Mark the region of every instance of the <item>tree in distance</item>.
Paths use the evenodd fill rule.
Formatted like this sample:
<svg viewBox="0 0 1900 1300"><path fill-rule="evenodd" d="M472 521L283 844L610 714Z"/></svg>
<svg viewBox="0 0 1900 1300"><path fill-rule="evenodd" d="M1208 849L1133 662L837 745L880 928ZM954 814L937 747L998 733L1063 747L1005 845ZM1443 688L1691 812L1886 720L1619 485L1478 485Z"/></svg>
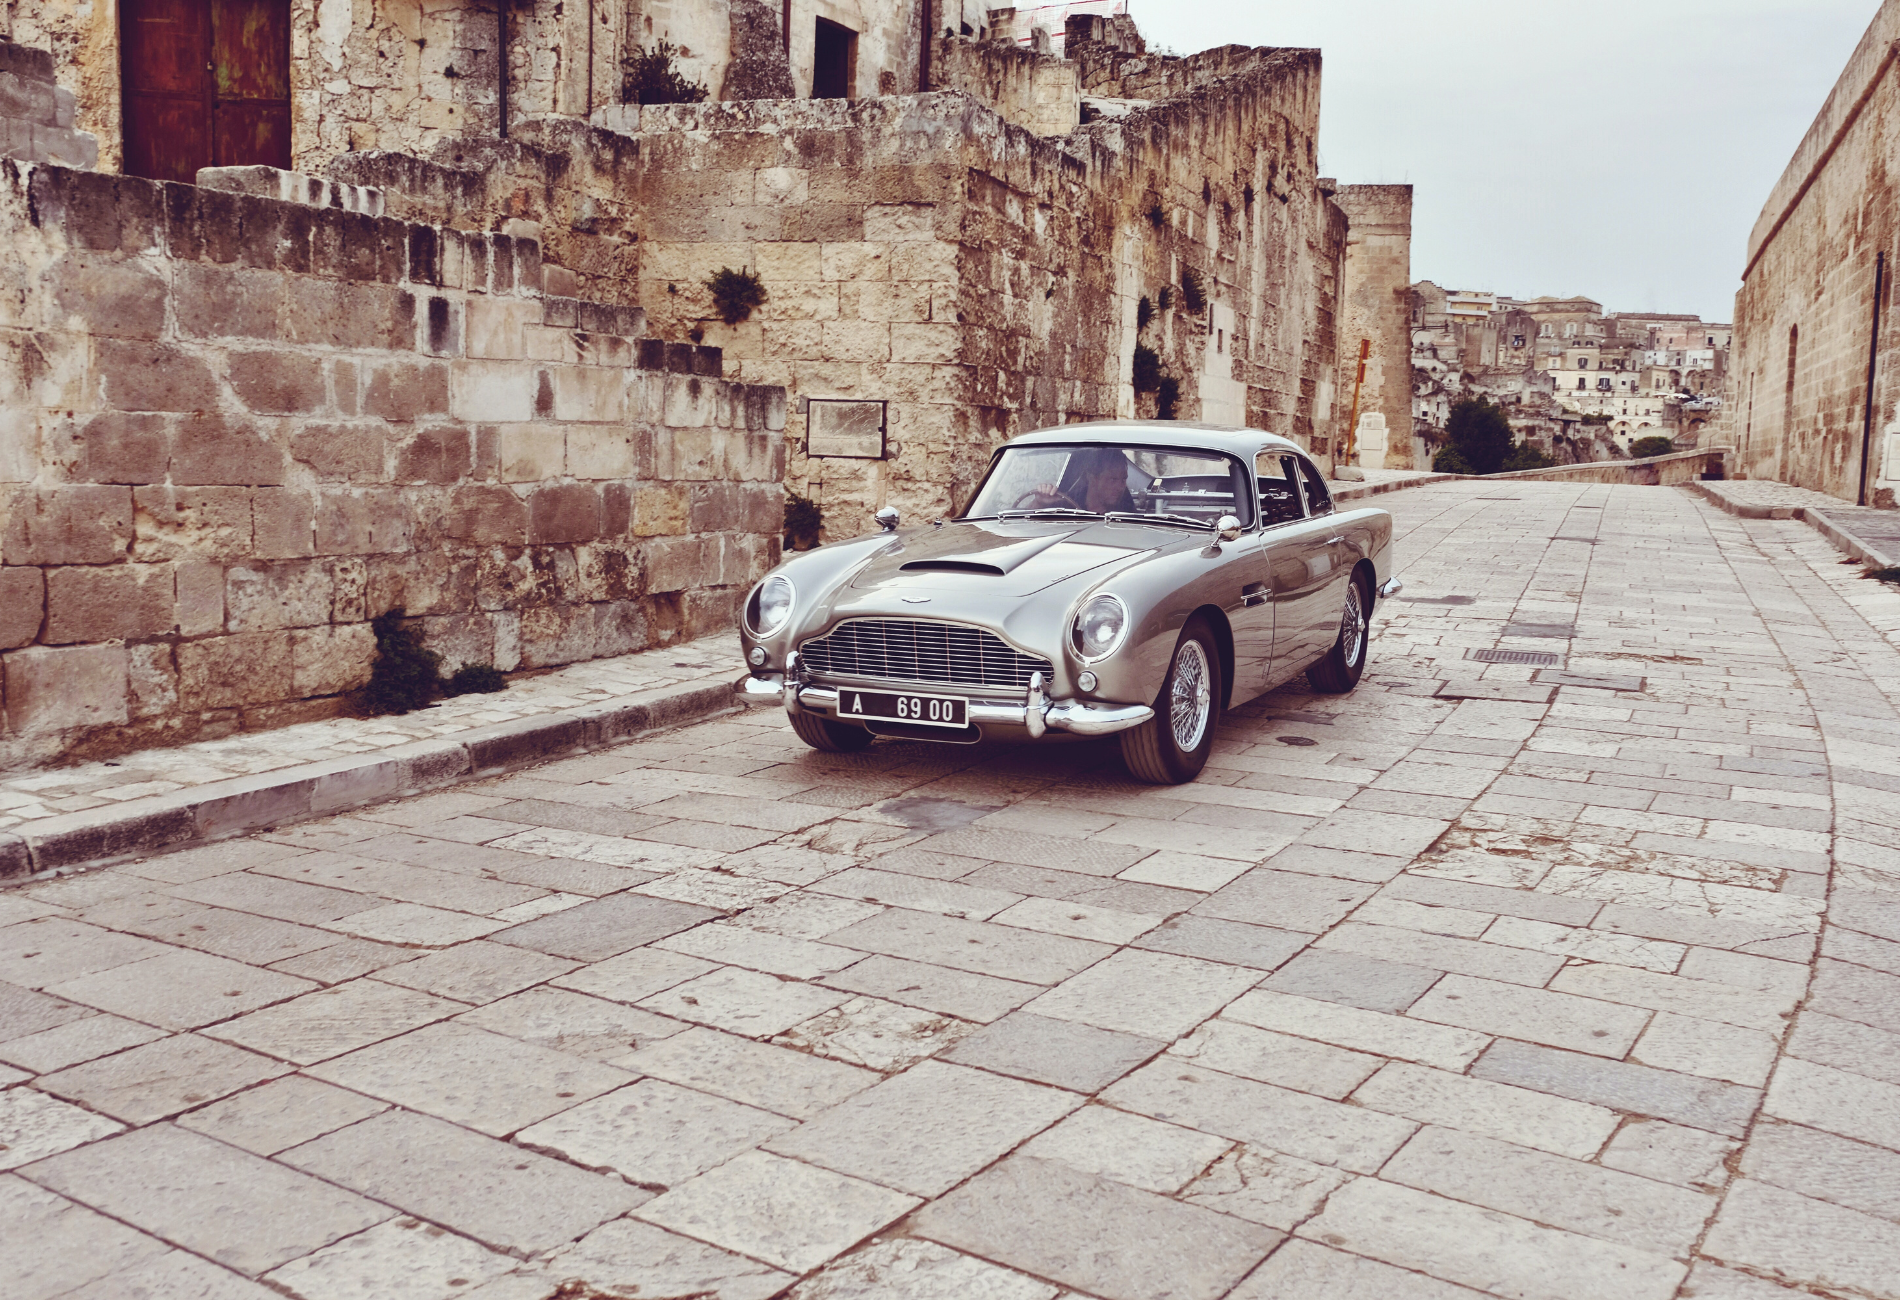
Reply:
<svg viewBox="0 0 1900 1300"><path fill-rule="evenodd" d="M1499 473L1516 440L1503 410L1487 397L1464 397L1453 403L1446 427L1449 445L1434 458L1433 469L1439 472L1485 475Z"/></svg>
<svg viewBox="0 0 1900 1300"><path fill-rule="evenodd" d="M1672 440L1665 436L1656 436L1652 435L1635 440L1631 445L1629 453L1632 459L1640 459L1671 454L1675 451Z"/></svg>

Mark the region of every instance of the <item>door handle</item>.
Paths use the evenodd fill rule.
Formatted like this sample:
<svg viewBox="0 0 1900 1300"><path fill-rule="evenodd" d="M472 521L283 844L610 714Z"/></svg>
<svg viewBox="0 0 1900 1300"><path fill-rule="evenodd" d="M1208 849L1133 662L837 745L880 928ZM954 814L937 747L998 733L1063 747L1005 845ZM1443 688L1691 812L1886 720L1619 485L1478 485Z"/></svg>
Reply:
<svg viewBox="0 0 1900 1300"><path fill-rule="evenodd" d="M1328 538L1324 545L1335 545L1343 542L1346 540L1343 535Z"/></svg>

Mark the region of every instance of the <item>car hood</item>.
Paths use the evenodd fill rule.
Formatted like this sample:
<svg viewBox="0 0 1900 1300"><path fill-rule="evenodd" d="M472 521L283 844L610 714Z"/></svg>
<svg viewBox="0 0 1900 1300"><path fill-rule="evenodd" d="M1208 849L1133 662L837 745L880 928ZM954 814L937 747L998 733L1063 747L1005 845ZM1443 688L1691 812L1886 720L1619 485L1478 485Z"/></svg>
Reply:
<svg viewBox="0 0 1900 1300"><path fill-rule="evenodd" d="M1102 521L1068 521L984 520L907 533L894 545L881 549L854 574L848 586L860 592L883 590L907 593L940 593L959 596L1027 596L1094 570L1122 566L1169 543L1195 536L1178 529Z"/></svg>

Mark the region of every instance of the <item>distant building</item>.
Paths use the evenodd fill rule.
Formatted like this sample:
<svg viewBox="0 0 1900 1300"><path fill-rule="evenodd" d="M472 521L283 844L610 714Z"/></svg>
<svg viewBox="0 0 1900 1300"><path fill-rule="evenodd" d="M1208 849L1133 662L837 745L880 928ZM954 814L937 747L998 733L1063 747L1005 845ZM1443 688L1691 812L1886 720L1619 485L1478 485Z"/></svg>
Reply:
<svg viewBox="0 0 1900 1300"><path fill-rule="evenodd" d="M1464 396L1486 396L1506 409L1517 434L1565 463L1622 457L1636 439L1667 435L1682 450L1695 446L1721 407L1731 326L1704 322L1692 314L1606 313L1601 302L1583 297L1518 299L1489 292L1446 289L1424 280L1412 288L1414 438L1422 464L1442 441L1451 405Z"/></svg>

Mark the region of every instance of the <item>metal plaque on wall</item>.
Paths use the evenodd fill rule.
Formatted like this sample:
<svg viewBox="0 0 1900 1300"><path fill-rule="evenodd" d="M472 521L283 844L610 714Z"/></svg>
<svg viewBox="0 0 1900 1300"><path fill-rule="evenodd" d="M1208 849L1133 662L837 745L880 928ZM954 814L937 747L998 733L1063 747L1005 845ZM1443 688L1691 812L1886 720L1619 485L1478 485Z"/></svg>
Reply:
<svg viewBox="0 0 1900 1300"><path fill-rule="evenodd" d="M882 401L810 399L807 412L807 456L882 459L885 455L886 403Z"/></svg>

